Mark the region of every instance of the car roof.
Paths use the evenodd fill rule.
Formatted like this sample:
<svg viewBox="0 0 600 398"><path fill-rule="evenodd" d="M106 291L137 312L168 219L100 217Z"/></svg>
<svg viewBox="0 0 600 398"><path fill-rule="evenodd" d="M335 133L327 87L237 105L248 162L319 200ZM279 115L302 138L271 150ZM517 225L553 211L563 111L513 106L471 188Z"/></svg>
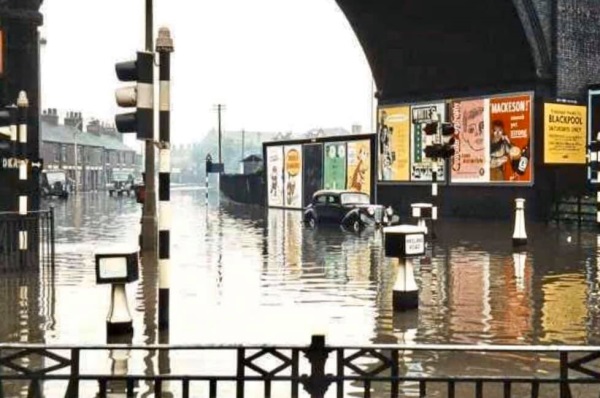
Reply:
<svg viewBox="0 0 600 398"><path fill-rule="evenodd" d="M346 193L361 194L367 195L366 193L358 191L348 190L340 190L326 189L322 189L324 190L319 190L314 193L313 197L320 195L338 195Z"/></svg>

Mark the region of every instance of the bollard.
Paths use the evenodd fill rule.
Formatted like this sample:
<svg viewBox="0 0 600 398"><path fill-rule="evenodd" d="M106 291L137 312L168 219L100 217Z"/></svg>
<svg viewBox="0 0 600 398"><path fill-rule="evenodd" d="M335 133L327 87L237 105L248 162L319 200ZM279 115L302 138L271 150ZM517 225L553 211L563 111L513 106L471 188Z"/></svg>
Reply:
<svg viewBox="0 0 600 398"><path fill-rule="evenodd" d="M310 396L312 398L323 398L333 380L330 379L331 375L325 375L325 364L331 350L326 348L324 335L313 335L311 338L311 344L305 351L305 356L311 364L311 371L310 375L303 374L300 378L300 380L305 390Z"/></svg>
<svg viewBox="0 0 600 398"><path fill-rule="evenodd" d="M524 207L525 199L517 198L515 201L515 219L514 230L512 239L514 247L521 247L527 245L527 236L525 226L525 220Z"/></svg>
<svg viewBox="0 0 600 398"><path fill-rule="evenodd" d="M128 375L128 363L130 356L130 349L118 349L110 349L109 354L111 361L111 374L114 376L118 376L123 377ZM135 391L128 391L127 380L110 380L110 387L106 390L109 392L108 396L120 397L121 396L132 396ZM129 335L107 336L107 344L121 344L132 345L132 334L127 334Z"/></svg>
<svg viewBox="0 0 600 398"><path fill-rule="evenodd" d="M392 299L394 311L402 311L418 308L419 295L418 288L414 276L414 268L412 262L412 257L425 255L425 231L422 227L411 225L399 225L401 226L384 227L385 253L386 257L397 257L399 260L398 270L395 283L393 289L393 295Z"/></svg>
<svg viewBox="0 0 600 398"><path fill-rule="evenodd" d="M111 284L111 300L106 323L107 339L109 340L118 336L132 334L133 332L132 319L129 308L126 291L126 283L132 282L138 280L138 252L131 253L114 253L96 254L96 284Z"/></svg>

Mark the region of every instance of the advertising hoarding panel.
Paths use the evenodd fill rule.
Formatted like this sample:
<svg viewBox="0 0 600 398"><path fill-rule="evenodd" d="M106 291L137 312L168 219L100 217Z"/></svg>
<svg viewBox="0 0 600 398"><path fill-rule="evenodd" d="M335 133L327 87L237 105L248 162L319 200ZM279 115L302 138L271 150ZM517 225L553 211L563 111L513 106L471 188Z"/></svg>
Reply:
<svg viewBox="0 0 600 398"><path fill-rule="evenodd" d="M489 130L490 144L490 182L504 182L527 183L532 182L532 164L531 160L533 152L531 148L531 110L532 100L531 95L520 95L516 96L510 96L494 97L490 99L490 126Z"/></svg>
<svg viewBox="0 0 600 398"><path fill-rule="evenodd" d="M546 103L544 106L544 162L547 164L586 164L587 113L587 108L584 106L553 103Z"/></svg>
<svg viewBox="0 0 600 398"><path fill-rule="evenodd" d="M323 185L324 189L346 189L346 142L336 142L334 143L326 143L324 146L325 150L324 155L324 183Z"/></svg>
<svg viewBox="0 0 600 398"><path fill-rule="evenodd" d="M451 121L454 125L456 134L455 155L451 160L451 182L489 182L489 151L490 141L488 132L489 118L489 99L475 99L473 100L466 100L452 101L450 107Z"/></svg>
<svg viewBox="0 0 600 398"><path fill-rule="evenodd" d="M304 199L303 206L305 207L311 202L313 194L322 188L323 184L323 148L322 144L318 143L316 144L307 144L303 146L304 153L303 154L303 195Z"/></svg>
<svg viewBox="0 0 600 398"><path fill-rule="evenodd" d="M371 194L371 159L370 140L362 140L358 141L351 141L347 143L348 156L347 177L347 188L353 190Z"/></svg>
<svg viewBox="0 0 600 398"><path fill-rule="evenodd" d="M295 208L302 208L302 156L302 145L292 145L284 147L284 207Z"/></svg>
<svg viewBox="0 0 600 398"><path fill-rule="evenodd" d="M428 136L424 133L423 129L426 123L433 122L441 122L446 120L446 108L445 103L441 102L440 103L422 104L411 106L411 137L410 150L411 154L410 159L410 181L432 181L432 160L426 157L424 151L425 147L433 143L433 136ZM440 181L444 180L444 166L443 162L438 162L437 179Z"/></svg>
<svg viewBox="0 0 600 398"><path fill-rule="evenodd" d="M401 106L399 107L390 107L380 108L379 113L378 137L379 143L379 179L382 181L410 181L410 163L409 159L410 147L410 106Z"/></svg>
<svg viewBox="0 0 600 398"><path fill-rule="evenodd" d="M267 176L268 200L267 202L269 207L278 207L283 206L283 192L284 178L283 146L271 146L267 148L267 160L266 164Z"/></svg>

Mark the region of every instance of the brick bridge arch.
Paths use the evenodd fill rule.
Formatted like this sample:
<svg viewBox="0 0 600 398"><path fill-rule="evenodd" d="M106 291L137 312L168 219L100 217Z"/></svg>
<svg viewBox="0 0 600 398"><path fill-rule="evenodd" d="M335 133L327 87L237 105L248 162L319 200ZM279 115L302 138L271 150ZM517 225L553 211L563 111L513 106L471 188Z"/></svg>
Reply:
<svg viewBox="0 0 600 398"><path fill-rule="evenodd" d="M537 81L550 81L553 76L550 27L552 10L551 1L524 0L336 0L356 33L366 55L383 102L403 98L415 98L467 93L474 88L478 90L496 91L500 88L530 86Z"/></svg>

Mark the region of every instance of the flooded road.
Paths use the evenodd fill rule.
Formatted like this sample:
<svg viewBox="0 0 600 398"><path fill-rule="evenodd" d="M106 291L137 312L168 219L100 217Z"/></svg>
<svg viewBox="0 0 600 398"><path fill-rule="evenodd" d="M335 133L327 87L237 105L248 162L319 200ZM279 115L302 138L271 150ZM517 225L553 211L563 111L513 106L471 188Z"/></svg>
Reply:
<svg viewBox="0 0 600 398"><path fill-rule="evenodd" d="M420 292L420 310L393 315L391 297L398 260L384 257L381 232L366 231L358 235L333 228L308 229L302 226L300 212L244 207L214 197L206 208L203 190L184 190L172 192L173 211L170 344L307 344L312 333L326 333L329 344L412 343L518 344L598 344L600 338L598 247L595 231L579 231L553 225L526 225L530 243L525 253L512 253L512 223L448 220L435 227L439 237L426 257L416 261L416 274ZM65 201L45 202L55 206L57 245L56 269L45 269L38 275L11 276L1 279L0 338L6 342L85 343L105 344L105 323L111 287L95 285L94 254L117 246L136 250L141 209L132 197L111 197L101 194L83 194ZM157 343L156 316L157 269L147 267L140 269L140 280L127 286L134 327L133 343ZM137 366L133 360L131 370L144 368L141 358Z"/></svg>

